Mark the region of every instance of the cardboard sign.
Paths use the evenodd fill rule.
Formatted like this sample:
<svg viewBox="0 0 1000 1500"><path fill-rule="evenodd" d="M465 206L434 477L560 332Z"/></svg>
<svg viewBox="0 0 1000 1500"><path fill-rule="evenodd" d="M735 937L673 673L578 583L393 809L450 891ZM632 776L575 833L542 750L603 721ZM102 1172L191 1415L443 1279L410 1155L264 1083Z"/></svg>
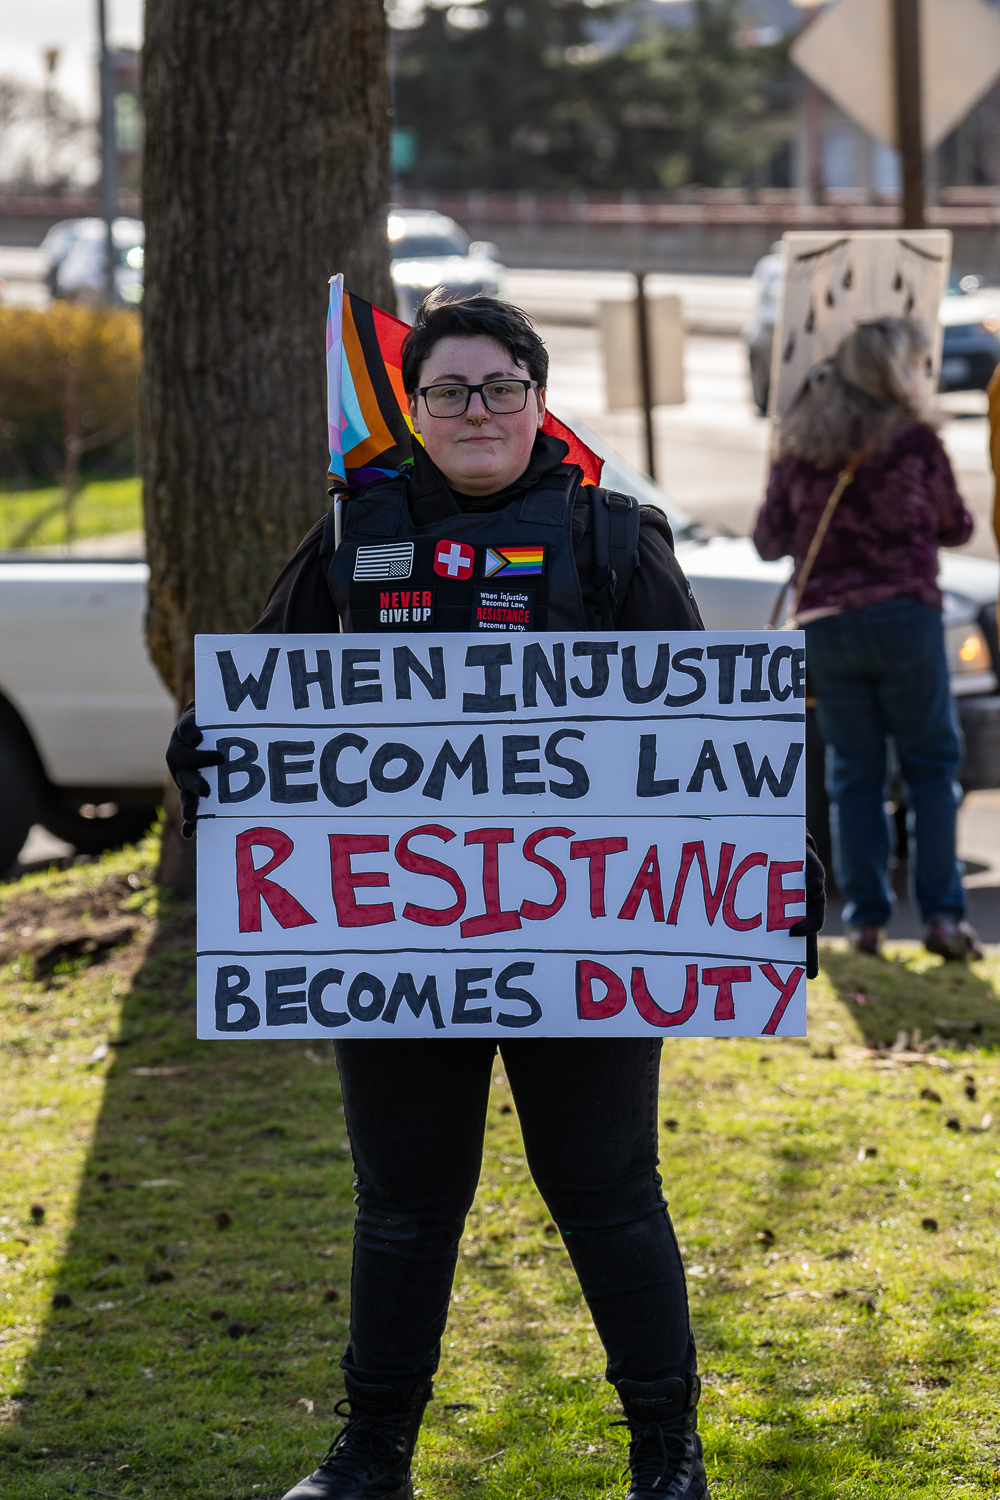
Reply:
<svg viewBox="0 0 1000 1500"><path fill-rule="evenodd" d="M770 415L780 421L794 401L813 366L834 354L840 343L861 322L886 316L911 317L925 325L929 343L928 391L935 390L940 369L941 337L938 307L947 287L951 256L951 231L935 230L914 231L786 232L782 241L786 266L780 314L774 338L770 392Z"/></svg>
<svg viewBox="0 0 1000 1500"><path fill-rule="evenodd" d="M205 745L220 748L226 764L206 772L213 794L202 802L198 833L198 1035L204 1037L783 1035L805 1033L805 942L787 931L804 913L804 645L800 632L527 634L516 630L487 638L460 634L197 637L195 702Z"/></svg>

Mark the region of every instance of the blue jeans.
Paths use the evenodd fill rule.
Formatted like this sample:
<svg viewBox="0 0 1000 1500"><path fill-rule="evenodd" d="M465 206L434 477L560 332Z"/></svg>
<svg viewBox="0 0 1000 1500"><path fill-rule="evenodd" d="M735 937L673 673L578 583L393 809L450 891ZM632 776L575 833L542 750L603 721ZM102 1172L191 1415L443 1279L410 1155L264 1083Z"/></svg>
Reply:
<svg viewBox="0 0 1000 1500"><path fill-rule="evenodd" d="M817 716L827 747L827 787L833 806L832 831L837 877L847 901L843 916L853 927L887 925L893 900L888 874L892 835L885 807L888 739L893 738L910 811L915 840L915 896L924 922L939 913L959 919L964 916L964 895L954 842L959 793L956 781L963 749L950 687L941 615L936 609L912 598L901 597L814 621L805 626L810 687L817 699Z"/></svg>
<svg viewBox="0 0 1000 1500"><path fill-rule="evenodd" d="M498 1051L516 1103L529 1169L565 1244L607 1355L607 1378L649 1382L693 1373L697 1362L689 1324L684 1269L657 1172L657 1118L660 1039L538 1039L501 1040ZM358 1178L349 1341L341 1366L360 1382L394 1385L403 1399L415 1382L431 1378L437 1368L461 1236L479 1181L492 1075L499 1045L491 1040L347 1039L336 1044L348 1132ZM518 1307L515 1271L500 1282ZM496 1228L508 1228L501 1211Z"/></svg>

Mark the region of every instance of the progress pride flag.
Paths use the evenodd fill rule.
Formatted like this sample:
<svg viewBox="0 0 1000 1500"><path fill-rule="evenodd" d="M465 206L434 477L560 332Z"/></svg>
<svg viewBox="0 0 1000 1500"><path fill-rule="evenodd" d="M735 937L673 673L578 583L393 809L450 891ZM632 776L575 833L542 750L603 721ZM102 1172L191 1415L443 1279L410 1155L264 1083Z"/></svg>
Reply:
<svg viewBox="0 0 1000 1500"><path fill-rule="evenodd" d="M804 651L799 633L494 635L487 645L465 635L423 634L404 645L376 636L199 637L196 646L198 722L224 755L199 821L199 1036L220 1036L719 1035L805 1034L804 943L787 932L804 910Z"/></svg>

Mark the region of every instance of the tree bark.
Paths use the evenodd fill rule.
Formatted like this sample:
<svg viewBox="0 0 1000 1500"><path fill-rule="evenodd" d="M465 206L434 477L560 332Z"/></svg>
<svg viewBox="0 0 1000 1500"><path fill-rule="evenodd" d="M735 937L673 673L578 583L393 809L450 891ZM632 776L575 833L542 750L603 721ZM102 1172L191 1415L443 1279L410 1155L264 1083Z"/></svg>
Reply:
<svg viewBox="0 0 1000 1500"><path fill-rule="evenodd" d="M348 287L382 306L392 307L385 220L389 192L387 34L382 0L147 0L143 82L146 119L143 191L146 230L142 463L150 580L146 633L152 658L180 709L193 693L193 634L245 631L254 623L278 570L328 504L324 340L328 277L343 270Z"/></svg>

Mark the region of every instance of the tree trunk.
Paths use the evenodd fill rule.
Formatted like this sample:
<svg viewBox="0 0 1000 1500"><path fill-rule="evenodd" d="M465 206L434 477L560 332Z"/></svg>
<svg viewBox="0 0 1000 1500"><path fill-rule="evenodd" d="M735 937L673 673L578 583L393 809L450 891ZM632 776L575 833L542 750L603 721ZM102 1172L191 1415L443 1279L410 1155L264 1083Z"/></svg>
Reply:
<svg viewBox="0 0 1000 1500"><path fill-rule="evenodd" d="M152 658L180 709L193 693L193 634L246 631L254 622L280 568L327 506L324 326L328 277L343 270L348 287L380 305L392 307L385 219L389 191L387 37L382 0L147 0L143 82L146 119L143 195L146 230L142 463L150 579L147 636ZM163 868L178 866L175 850ZM175 875L175 889L191 882Z"/></svg>

